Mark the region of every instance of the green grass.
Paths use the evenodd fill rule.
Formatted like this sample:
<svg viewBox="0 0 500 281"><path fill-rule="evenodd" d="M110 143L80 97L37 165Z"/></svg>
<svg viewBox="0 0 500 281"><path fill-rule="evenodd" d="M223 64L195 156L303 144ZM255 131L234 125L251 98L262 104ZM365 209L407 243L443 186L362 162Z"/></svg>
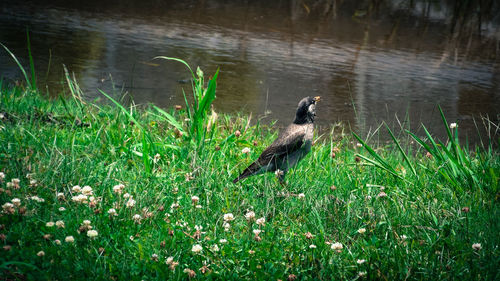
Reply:
<svg viewBox="0 0 500 281"><path fill-rule="evenodd" d="M294 276L302 280L334 279L429 280L498 280L500 216L498 201L499 155L496 149L464 150L454 137L457 129L449 132L451 140L441 144L429 136L414 136L417 147L395 137L393 145L379 146L363 139L333 132L317 141L309 155L287 175L287 187L281 187L273 174L251 177L235 185L230 181L277 137L276 128L258 124L249 127L249 116L220 114L208 131L206 120L212 116L200 118L203 127L192 127L189 110L166 109L163 113L153 106L143 108L96 104L82 101L76 81L67 75L70 92L69 98L48 99L39 91L0 84L0 171L6 175L1 182L0 202L4 209L0 217L1 235L0 275L7 279L86 279L145 280L188 279L187 269L194 270L197 279L241 279L286 280ZM74 185L91 186L94 200L83 203L74 202L71 198L82 193L73 191ZM250 210L266 221L264 226L246 220L245 215ZM90 220L92 228L99 233L95 238L89 238L83 220ZM223 215L227 213L235 215L230 228L225 232ZM124 193L130 194L135 202L133 207L127 208ZM168 257L179 263L173 270L165 263ZM331 243L340 242L344 248L338 251L331 249ZM113 187L119 184L125 185L121 195L114 192ZM20 206L4 205L14 198L20 199ZM202 246L201 254L191 250L196 243ZM64 228L46 224L63 220ZM19 189L11 185L14 178L20 179ZM192 202L192 196L199 196L198 209ZM141 216L140 225L133 220L135 213ZM64 242L67 236L74 236L74 243ZM481 250L472 249L473 243L481 243ZM256 240L252 229L262 229ZM112 207L117 211L116 217L107 213ZM189 137L202 129L203 136ZM250 148L250 154L241 153L244 147ZM33 196L43 198L44 202L33 201ZM195 226L203 226L198 234ZM305 197L294 196L303 192Z"/></svg>

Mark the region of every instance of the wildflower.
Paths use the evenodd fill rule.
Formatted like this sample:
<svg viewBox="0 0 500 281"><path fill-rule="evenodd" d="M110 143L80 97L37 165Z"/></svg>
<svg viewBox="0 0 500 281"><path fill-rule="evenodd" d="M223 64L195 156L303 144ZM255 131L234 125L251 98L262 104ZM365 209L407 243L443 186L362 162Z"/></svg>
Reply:
<svg viewBox="0 0 500 281"><path fill-rule="evenodd" d="M479 251L482 247L480 243L474 243L473 245L472 243L472 248L477 251Z"/></svg>
<svg viewBox="0 0 500 281"><path fill-rule="evenodd" d="M174 261L169 265L169 269L173 271L175 270L175 267L179 265L179 262Z"/></svg>
<svg viewBox="0 0 500 281"><path fill-rule="evenodd" d="M258 219L257 218L256 223L257 225L264 226L265 224L265 218L263 217Z"/></svg>
<svg viewBox="0 0 500 281"><path fill-rule="evenodd" d="M263 230L258 229L254 229L253 232L257 237L262 231Z"/></svg>
<svg viewBox="0 0 500 281"><path fill-rule="evenodd" d="M66 208L61 206L58 210L61 212L65 211L66 209Z"/></svg>
<svg viewBox="0 0 500 281"><path fill-rule="evenodd" d="M361 265L362 264L366 262L366 260L364 259L358 259L357 262L357 264Z"/></svg>
<svg viewBox="0 0 500 281"><path fill-rule="evenodd" d="M11 201L13 205L16 205L14 206L19 207L21 203L20 199L18 198L13 198Z"/></svg>
<svg viewBox="0 0 500 281"><path fill-rule="evenodd" d="M196 227L194 227L196 231L200 231L204 228L202 226L196 225L194 226Z"/></svg>
<svg viewBox="0 0 500 281"><path fill-rule="evenodd" d="M402 240L406 240L407 238L407 236L406 235L402 235L401 238Z"/></svg>
<svg viewBox="0 0 500 281"><path fill-rule="evenodd" d="M94 238L98 236L98 232L95 230L91 230L87 231L87 236L90 238Z"/></svg>
<svg viewBox="0 0 500 281"><path fill-rule="evenodd" d="M313 244L312 243L309 247L310 249L314 249L318 247L317 246Z"/></svg>
<svg viewBox="0 0 500 281"><path fill-rule="evenodd" d="M85 226L90 226L91 225L91 221L89 220L85 220L81 223Z"/></svg>
<svg viewBox="0 0 500 281"><path fill-rule="evenodd" d="M72 236L68 236L65 238L65 242L68 243L73 243L74 241L74 237Z"/></svg>
<svg viewBox="0 0 500 281"><path fill-rule="evenodd" d="M359 272L358 275L359 277L363 277L367 274L366 271L361 271L363 272Z"/></svg>
<svg viewBox="0 0 500 281"><path fill-rule="evenodd" d="M65 226L64 221L60 220L56 221L55 225L59 228L64 228Z"/></svg>
<svg viewBox="0 0 500 281"><path fill-rule="evenodd" d="M174 202L170 207L171 211L176 209L180 207L180 205L176 202Z"/></svg>
<svg viewBox="0 0 500 281"><path fill-rule="evenodd" d="M284 171L283 171L279 169L278 168L275 172L275 176L278 177L280 177L284 175Z"/></svg>
<svg viewBox="0 0 500 281"><path fill-rule="evenodd" d="M230 231L231 226L228 222L224 222L223 225L224 229L226 232Z"/></svg>
<svg viewBox="0 0 500 281"><path fill-rule="evenodd" d="M225 239L221 239L220 238L219 243L223 244L227 243L227 240Z"/></svg>
<svg viewBox="0 0 500 281"><path fill-rule="evenodd" d="M141 222L142 217L138 214L135 214L133 217L134 222L138 224L142 223Z"/></svg>
<svg viewBox="0 0 500 281"><path fill-rule="evenodd" d="M293 274L289 274L287 280L288 281L293 281L297 279L297 276Z"/></svg>
<svg viewBox="0 0 500 281"><path fill-rule="evenodd" d="M81 187L78 185L76 185L72 187L72 191L76 193L82 192L81 191Z"/></svg>
<svg viewBox="0 0 500 281"><path fill-rule="evenodd" d="M154 164L158 163L161 158L161 155L157 153L157 154L154 155L153 162Z"/></svg>
<svg viewBox="0 0 500 281"><path fill-rule="evenodd" d="M246 147L244 148L243 148L241 152L243 153L241 154L246 154L250 153L251 149L250 151L250 148Z"/></svg>
<svg viewBox="0 0 500 281"><path fill-rule="evenodd" d="M377 196L378 198L382 198L387 196L387 194L386 193L382 191L383 192L380 192Z"/></svg>
<svg viewBox="0 0 500 281"><path fill-rule="evenodd" d="M218 252L219 250L219 248L217 244L213 244L215 245L212 245L210 249L214 252Z"/></svg>
<svg viewBox="0 0 500 281"><path fill-rule="evenodd" d="M183 272L187 274L189 278L192 278L196 276L196 272L195 271L188 268L185 268Z"/></svg>
<svg viewBox="0 0 500 281"><path fill-rule="evenodd" d="M341 243L337 242L336 243L332 243L331 245L331 249L334 250L338 251L339 252L343 249L343 245Z"/></svg>
<svg viewBox="0 0 500 281"><path fill-rule="evenodd" d="M0 172L0 181L3 181L5 178L5 173L4 172Z"/></svg>
<svg viewBox="0 0 500 281"><path fill-rule="evenodd" d="M199 197L197 196L192 196L191 199L193 204L196 205L198 203L199 199Z"/></svg>
<svg viewBox="0 0 500 281"><path fill-rule="evenodd" d="M158 261L158 255L156 254L152 254L151 259L154 261Z"/></svg>
<svg viewBox="0 0 500 281"><path fill-rule="evenodd" d="M304 193L300 193L299 195L298 193L298 198L301 199L305 198L305 194Z"/></svg>
<svg viewBox="0 0 500 281"><path fill-rule="evenodd" d="M227 213L229 214L224 214L223 218L224 220L224 221L228 222L234 220L234 217L232 213Z"/></svg>
<svg viewBox="0 0 500 281"><path fill-rule="evenodd" d="M54 222L50 221L46 223L46 227L52 227L56 224Z"/></svg>
<svg viewBox="0 0 500 281"><path fill-rule="evenodd" d="M36 196L31 196L30 199L36 201L40 203L45 202L45 201L44 199L39 197L35 195Z"/></svg>
<svg viewBox="0 0 500 281"><path fill-rule="evenodd" d="M46 254L45 253L44 251L39 251L37 254L37 256L42 257Z"/></svg>
<svg viewBox="0 0 500 281"><path fill-rule="evenodd" d="M200 209L203 207L200 205L196 205L195 208Z"/></svg>
<svg viewBox="0 0 500 281"><path fill-rule="evenodd" d="M185 176L185 181L188 182L194 179L194 177L192 173L186 173Z"/></svg>
<svg viewBox="0 0 500 281"><path fill-rule="evenodd" d="M54 243L57 245L61 245L61 241L59 239L55 239L57 240L54 240Z"/></svg>
<svg viewBox="0 0 500 281"><path fill-rule="evenodd" d="M109 209L107 213L111 216L116 216L118 215L116 210L114 208L110 208L112 209Z"/></svg>
<svg viewBox="0 0 500 281"><path fill-rule="evenodd" d="M61 193L57 193L56 196L58 200L64 200L65 198L65 197L64 193L60 192Z"/></svg>
<svg viewBox="0 0 500 281"><path fill-rule="evenodd" d="M194 246L193 244L192 251L192 252L196 253L200 253L203 249L201 245L197 244L195 244Z"/></svg>
<svg viewBox="0 0 500 281"><path fill-rule="evenodd" d="M88 198L87 195L81 194L80 195L74 196L72 197L72 201L80 203L86 203Z"/></svg>
<svg viewBox="0 0 500 281"><path fill-rule="evenodd" d="M256 252L253 250L249 250L248 253L252 255Z"/></svg>
<svg viewBox="0 0 500 281"><path fill-rule="evenodd" d="M170 256L170 258L169 256L166 260L166 264L169 265L170 265L175 261L173 260L174 258Z"/></svg>
<svg viewBox="0 0 500 281"><path fill-rule="evenodd" d="M462 210L462 212L467 213L471 210L470 209L469 207L463 207Z"/></svg>
<svg viewBox="0 0 500 281"><path fill-rule="evenodd" d="M92 188L89 186L84 186L81 191L82 193L83 194L89 196L93 194Z"/></svg>
<svg viewBox="0 0 500 281"><path fill-rule="evenodd" d="M453 129L457 127L457 123L451 123L449 127L451 128L449 129Z"/></svg>
<svg viewBox="0 0 500 281"><path fill-rule="evenodd" d="M356 143L357 148L358 147L362 147L362 144L358 142L359 143Z"/></svg>
<svg viewBox="0 0 500 281"><path fill-rule="evenodd" d="M53 236L50 234L47 234L43 235L43 238L46 240L51 240L49 239Z"/></svg>
<svg viewBox="0 0 500 281"><path fill-rule="evenodd" d="M35 187L37 183L37 180L33 179L31 180L30 180L29 184L31 187Z"/></svg>
<svg viewBox="0 0 500 281"><path fill-rule="evenodd" d="M12 214L15 212L14 207L15 206L11 203L7 202L2 205L2 208L5 213Z"/></svg>
<svg viewBox="0 0 500 281"><path fill-rule="evenodd" d="M234 134L235 134L236 137L240 137L241 136L241 132L238 130L236 130Z"/></svg>
<svg viewBox="0 0 500 281"><path fill-rule="evenodd" d="M15 189L19 189L20 187L20 179L16 178L12 179L11 181L13 185L14 190Z"/></svg>
<svg viewBox="0 0 500 281"><path fill-rule="evenodd" d="M366 232L366 229L365 228L361 228L356 231L360 234L362 234Z"/></svg>
<svg viewBox="0 0 500 281"><path fill-rule="evenodd" d="M124 199L127 199L131 197L132 196L128 193L125 193L123 196Z"/></svg>
<svg viewBox="0 0 500 281"><path fill-rule="evenodd" d="M203 265L199 270L202 274L205 274L206 272L210 272L210 270L207 265Z"/></svg>
<svg viewBox="0 0 500 281"><path fill-rule="evenodd" d="M308 232L306 233L305 234L305 238L308 239L312 239L313 237L312 233Z"/></svg>
<svg viewBox="0 0 500 281"><path fill-rule="evenodd" d="M136 201L131 198L129 198L129 199L126 203L126 207L129 208L133 208L135 205Z"/></svg>
<svg viewBox="0 0 500 281"><path fill-rule="evenodd" d="M113 186L113 192L118 193L116 194L120 194L124 191L122 190L126 187L122 184L118 184L118 185Z"/></svg>
<svg viewBox="0 0 500 281"><path fill-rule="evenodd" d="M247 221L251 221L255 219L255 212L251 211L250 211L246 213L245 216L245 217Z"/></svg>

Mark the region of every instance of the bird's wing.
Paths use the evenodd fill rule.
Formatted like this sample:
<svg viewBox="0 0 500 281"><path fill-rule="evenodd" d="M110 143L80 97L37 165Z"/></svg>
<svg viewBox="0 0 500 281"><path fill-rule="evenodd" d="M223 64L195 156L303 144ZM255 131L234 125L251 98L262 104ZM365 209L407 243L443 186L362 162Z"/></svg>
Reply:
<svg viewBox="0 0 500 281"><path fill-rule="evenodd" d="M287 154L291 154L300 149L304 142L305 131L303 129L294 127L288 127L270 146L265 149L257 160L256 163L262 166L266 165L274 159Z"/></svg>

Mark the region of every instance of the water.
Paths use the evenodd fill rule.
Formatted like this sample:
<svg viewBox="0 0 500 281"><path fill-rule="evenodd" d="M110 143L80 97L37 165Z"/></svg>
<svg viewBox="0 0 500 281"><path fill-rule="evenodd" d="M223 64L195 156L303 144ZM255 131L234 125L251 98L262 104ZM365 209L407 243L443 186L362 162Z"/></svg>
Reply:
<svg viewBox="0 0 500 281"><path fill-rule="evenodd" d="M499 124L500 106L500 6L493 0L488 14L481 15L481 28L477 14L465 11L465 16L454 18L455 2L431 3L423 1L283 1L268 3L264 1L133 1L47 1L3 1L0 5L0 42L6 45L27 65L26 28L30 30L30 38L40 84L47 85L51 94L57 94L63 87L63 63L74 74L89 99L103 99L97 89L119 96L127 92L135 103L154 103L161 107L183 104L182 89L189 91L190 86L182 81L189 79L189 73L182 64L151 59L159 55L183 58L193 67L200 66L208 76L220 68L215 110L221 112L247 112L264 121L277 120L280 126L292 121L297 103L304 96L322 96L322 101L318 107L317 123L322 128L329 128L337 122L343 122L362 134L372 132L383 120L396 127L399 123L421 133L420 124L425 124L435 135L442 136L444 132L436 105L440 103L450 122L458 122L462 139L477 143L479 139L474 120L481 123L481 116L487 116L495 124ZM0 73L8 82L21 79L20 71L3 50L0 54ZM481 137L488 134L479 123Z"/></svg>

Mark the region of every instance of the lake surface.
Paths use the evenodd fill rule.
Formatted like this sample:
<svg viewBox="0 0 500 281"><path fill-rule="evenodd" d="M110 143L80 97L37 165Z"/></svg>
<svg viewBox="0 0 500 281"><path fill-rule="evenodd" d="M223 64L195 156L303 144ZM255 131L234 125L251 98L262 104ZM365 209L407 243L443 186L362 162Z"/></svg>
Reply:
<svg viewBox="0 0 500 281"><path fill-rule="evenodd" d="M0 42L8 47L27 65L26 32L28 28L40 86L47 85L51 94L57 94L63 87L63 64L74 74L89 99L103 98L97 89L119 96L127 92L137 105L151 102L163 108L183 103L182 90L190 91L188 70L179 63L151 59L156 56L168 56L185 59L194 69L199 65L208 77L220 68L215 109L219 112L252 112L254 117L264 121L277 120L280 126L292 122L298 101L305 96L321 96L322 100L318 107L317 123L322 128L328 128L339 121L348 124L356 131L365 135L374 130L383 121L395 126L399 123L421 133L420 124L424 123L436 135L443 136L444 131L436 104L441 105L449 121L458 123L462 139L477 143L479 139L474 120L478 123L481 136L487 135L480 117L487 115L493 124L499 125L500 105L500 9L498 1L490 1L487 9L479 9L480 2L469 1L470 7L457 6L455 1L341 1L194 1L6 1L0 2ZM0 50L0 75L9 82L21 79L22 75L5 51ZM494 139L498 140L499 131L493 131ZM488 10L480 14L476 10Z"/></svg>

